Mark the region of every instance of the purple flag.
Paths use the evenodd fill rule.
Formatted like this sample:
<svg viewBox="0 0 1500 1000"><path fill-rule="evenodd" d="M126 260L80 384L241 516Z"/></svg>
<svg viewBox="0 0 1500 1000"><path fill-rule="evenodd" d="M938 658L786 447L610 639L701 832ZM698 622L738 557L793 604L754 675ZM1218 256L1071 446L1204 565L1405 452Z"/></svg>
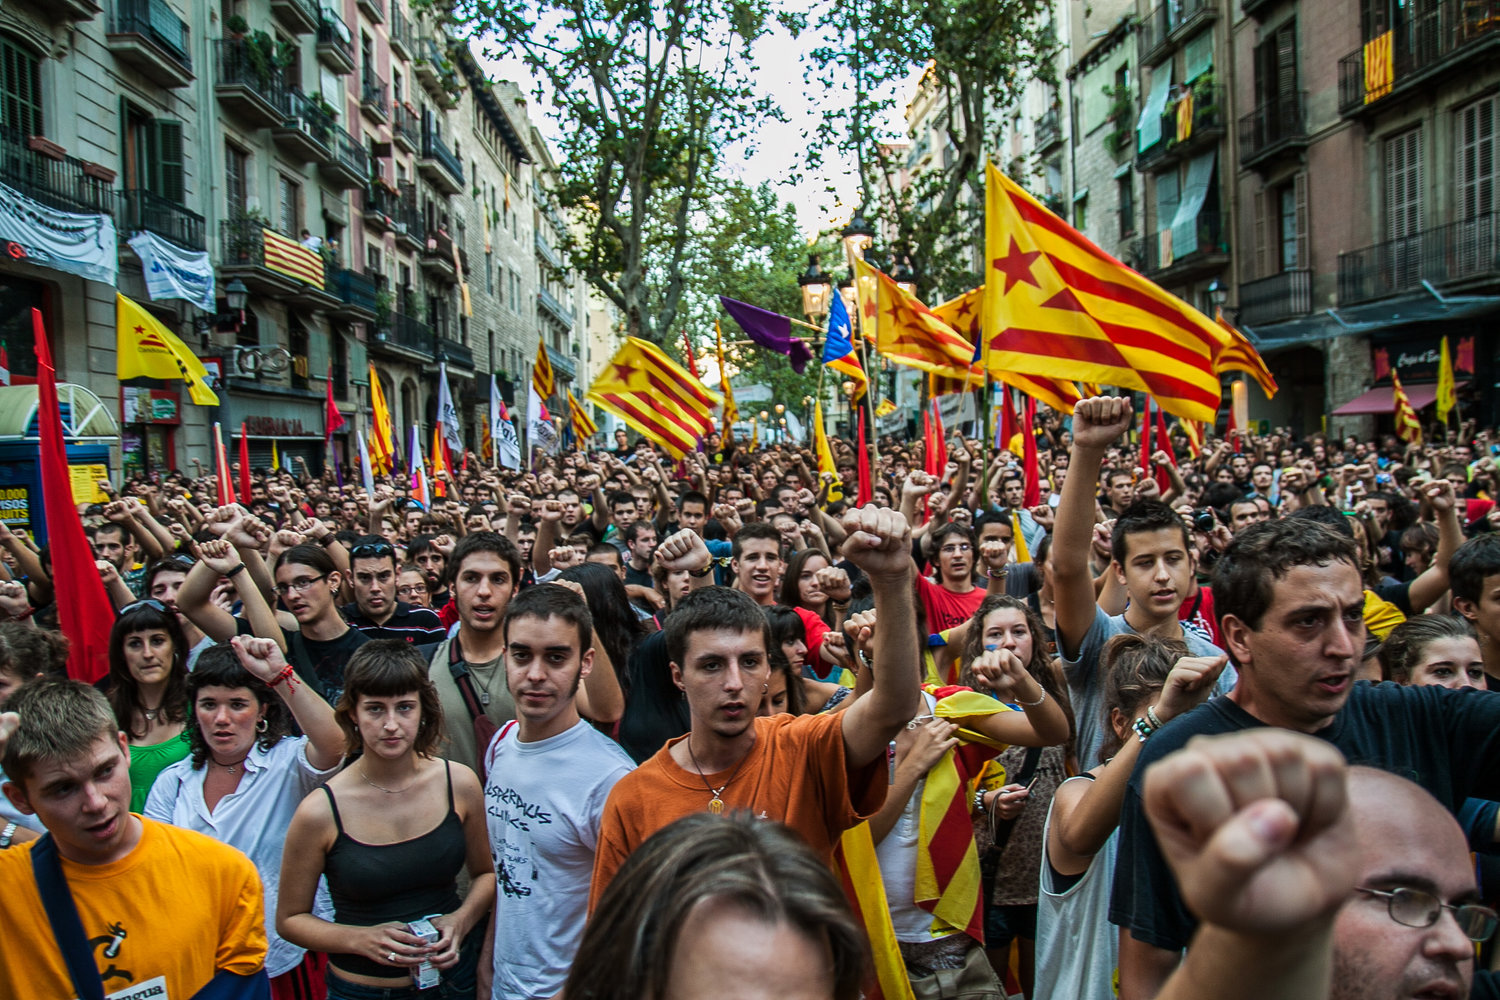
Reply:
<svg viewBox="0 0 1500 1000"><path fill-rule="evenodd" d="M800 374L812 356L811 352L801 339L791 336L792 321L788 317L736 300L720 295L721 304L752 341L759 345L788 356L793 370Z"/></svg>

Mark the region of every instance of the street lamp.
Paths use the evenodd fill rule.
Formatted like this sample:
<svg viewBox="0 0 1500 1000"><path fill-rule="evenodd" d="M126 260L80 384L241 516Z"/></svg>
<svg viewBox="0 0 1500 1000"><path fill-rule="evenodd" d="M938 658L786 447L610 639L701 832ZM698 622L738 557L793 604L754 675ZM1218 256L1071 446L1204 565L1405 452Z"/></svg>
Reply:
<svg viewBox="0 0 1500 1000"><path fill-rule="evenodd" d="M858 308L857 297L857 291L852 276L840 280L838 284L838 292L844 303L847 315L851 317L857 317Z"/></svg>
<svg viewBox="0 0 1500 1000"><path fill-rule="evenodd" d="M861 205L855 209L848 224L840 233L849 266L852 270L854 266L854 261L863 259L866 251L873 245L874 231L863 215Z"/></svg>
<svg viewBox="0 0 1500 1000"><path fill-rule="evenodd" d="M818 255L810 253L808 268L798 277L798 283L801 289L803 312L809 322L815 324L829 313L829 297L832 285L830 277L820 269Z"/></svg>
<svg viewBox="0 0 1500 1000"><path fill-rule="evenodd" d="M1208 293L1210 301L1216 310L1222 310L1228 301L1228 292L1216 278L1208 287Z"/></svg>
<svg viewBox="0 0 1500 1000"><path fill-rule="evenodd" d="M211 330L231 325L236 334L241 330L245 322L245 312L249 295L249 289L240 279L235 278L226 285L224 289L228 312L211 315L200 316L194 319L194 326L201 338L204 350L208 350L210 346L209 335Z"/></svg>

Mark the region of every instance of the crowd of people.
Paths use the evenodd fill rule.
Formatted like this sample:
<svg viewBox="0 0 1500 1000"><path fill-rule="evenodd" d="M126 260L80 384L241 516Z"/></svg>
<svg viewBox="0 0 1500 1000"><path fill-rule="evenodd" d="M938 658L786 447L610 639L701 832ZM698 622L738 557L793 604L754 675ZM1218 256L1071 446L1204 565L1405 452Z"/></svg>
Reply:
<svg viewBox="0 0 1500 1000"><path fill-rule="evenodd" d="M1500 609L1500 439L1469 427L1429 444L1243 432L1143 451L1130 398L1099 396L1037 421L1032 474L1015 439L998 448L951 433L937 456L897 439L879 441L864 484L853 448L835 441L835 476L794 443L668 458L646 441L537 457L524 472L466 458L419 503L405 476L379 477L373 490L301 471L253 469L247 503L216 506L213 476L138 476L81 515L115 614L105 678L71 681L46 548L0 523L0 998L274 997L278 1000L763 997L1074 998L1495 998L1500 794Z"/></svg>

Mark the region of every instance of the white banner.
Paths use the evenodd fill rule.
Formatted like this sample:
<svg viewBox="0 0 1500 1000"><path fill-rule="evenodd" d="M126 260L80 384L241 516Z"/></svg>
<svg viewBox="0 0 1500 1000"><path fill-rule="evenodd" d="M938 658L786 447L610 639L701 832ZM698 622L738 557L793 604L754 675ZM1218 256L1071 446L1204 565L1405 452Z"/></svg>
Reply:
<svg viewBox="0 0 1500 1000"><path fill-rule="evenodd" d="M520 444L513 422L509 420L501 420L497 425L499 429L497 437L499 462L504 467L511 469L521 469L521 457Z"/></svg>
<svg viewBox="0 0 1500 1000"><path fill-rule="evenodd" d="M107 215L70 213L48 207L0 183L0 241L9 241L16 246L6 249L5 257L12 261L26 261L114 286L116 282L118 259L117 234L113 220Z"/></svg>
<svg viewBox="0 0 1500 1000"><path fill-rule="evenodd" d="M557 454L560 441L558 433L548 417L542 416L546 411L543 403L536 391L534 385L528 385L527 427L529 447L541 449L547 455Z"/></svg>
<svg viewBox="0 0 1500 1000"><path fill-rule="evenodd" d="M438 423L442 430L442 434L450 450L455 453L459 462L463 459L464 448L460 418L452 398L447 376L445 362L440 362L440 374L439 396L437 406L437 415Z"/></svg>
<svg viewBox="0 0 1500 1000"><path fill-rule="evenodd" d="M216 312L214 271L208 252L188 250L147 231L141 231L127 242L142 261L146 288L152 300L176 298L185 300L208 312Z"/></svg>

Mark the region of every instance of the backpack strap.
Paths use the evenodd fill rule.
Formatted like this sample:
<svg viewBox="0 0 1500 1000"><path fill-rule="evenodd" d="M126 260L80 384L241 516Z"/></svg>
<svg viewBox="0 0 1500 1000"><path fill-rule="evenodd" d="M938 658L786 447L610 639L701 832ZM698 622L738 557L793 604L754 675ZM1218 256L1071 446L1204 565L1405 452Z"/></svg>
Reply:
<svg viewBox="0 0 1500 1000"><path fill-rule="evenodd" d="M485 715L483 706L473 685L471 674L463 657L457 634L449 641L448 664L453 679L472 721Z"/></svg>
<svg viewBox="0 0 1500 1000"><path fill-rule="evenodd" d="M93 959L91 948L61 866L59 854L52 834L43 835L32 848L31 857L33 872L45 912L69 975L80 1000L104 1000L103 982Z"/></svg>

